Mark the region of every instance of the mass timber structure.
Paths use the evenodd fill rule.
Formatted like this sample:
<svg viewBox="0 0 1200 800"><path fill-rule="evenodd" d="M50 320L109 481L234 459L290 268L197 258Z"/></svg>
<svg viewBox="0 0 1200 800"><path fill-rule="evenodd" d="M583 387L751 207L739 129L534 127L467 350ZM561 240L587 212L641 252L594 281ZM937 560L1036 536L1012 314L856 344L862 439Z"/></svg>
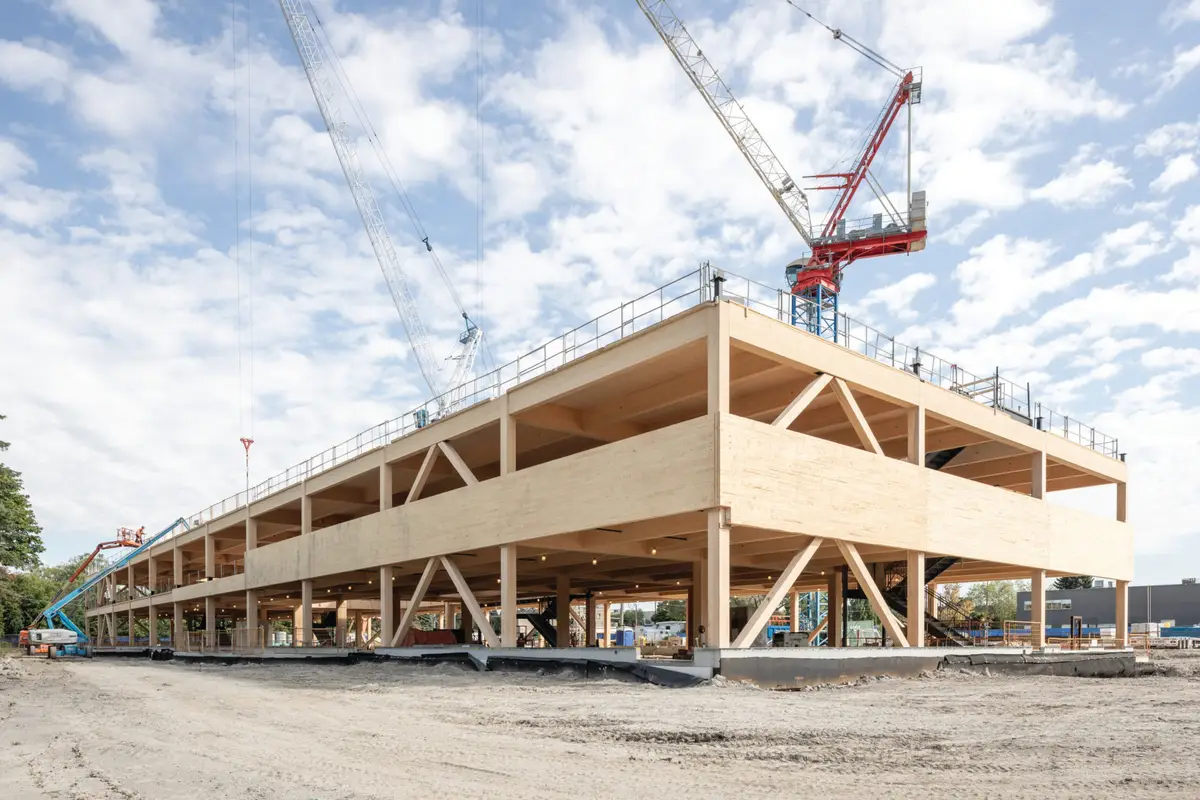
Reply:
<svg viewBox="0 0 1200 800"><path fill-rule="evenodd" d="M221 629L258 643L271 620L292 619L300 643L312 644L322 611L336 618L331 635L343 647L404 645L416 613L438 613L445 628L477 629L481 646L515 647L523 619L546 611L559 632L579 621L585 642L596 642L597 605L661 598L687 598L689 643L705 648L742 648L756 641L770 611L790 593L828 591L827 640L843 643L845 597L863 596L877 613L892 647L926 646L936 639L931 583L1030 578L1033 591L1031 645L1042 645L1047 577L1084 574L1112 578L1122 590L1133 575L1132 531L1125 521L1127 469L1125 461L1013 418L1012 414L821 338L718 294L692 307L456 413L174 536L105 581L86 614L100 645L141 619L170 618L176 651L212 647ZM1112 485L1112 506L1089 513L1046 501L1055 490ZM731 595L768 595L764 608L731 631ZM1126 645L1125 605L1118 600L1118 645Z"/></svg>

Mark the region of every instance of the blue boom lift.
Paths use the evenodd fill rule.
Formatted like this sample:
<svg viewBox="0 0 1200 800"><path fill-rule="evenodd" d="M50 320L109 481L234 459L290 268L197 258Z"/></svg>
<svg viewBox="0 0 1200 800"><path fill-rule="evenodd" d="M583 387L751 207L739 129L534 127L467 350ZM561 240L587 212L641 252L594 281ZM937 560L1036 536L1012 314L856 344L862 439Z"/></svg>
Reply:
<svg viewBox="0 0 1200 800"><path fill-rule="evenodd" d="M95 573L75 589L63 592L45 609L38 616L28 630L22 632L21 643L31 647L44 644L48 649L48 655L53 658L62 655L86 655L90 652L88 636L63 611L68 604L117 570L125 567L136 557L147 550L182 524L185 530L190 528L186 520L179 518L157 534L142 542L111 565ZM40 620L45 620L46 628L40 630L35 627ZM75 633L74 637L63 634L68 631ZM68 581L67 586L74 580L74 576ZM100 548L92 553L92 559Z"/></svg>

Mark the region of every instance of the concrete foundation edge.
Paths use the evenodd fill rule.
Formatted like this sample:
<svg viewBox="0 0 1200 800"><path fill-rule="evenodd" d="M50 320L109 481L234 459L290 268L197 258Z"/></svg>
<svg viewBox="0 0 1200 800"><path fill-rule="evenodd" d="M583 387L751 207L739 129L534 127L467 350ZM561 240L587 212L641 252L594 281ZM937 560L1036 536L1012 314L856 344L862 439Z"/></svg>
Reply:
<svg viewBox="0 0 1200 800"><path fill-rule="evenodd" d="M817 657L768 650L760 654L743 651L732 658L713 651L693 664L658 663L620 657L616 652L595 658L572 653L527 655L511 650L497 653L473 648L392 649L385 653L348 652L314 653L289 652L264 656L254 655L173 653L168 648L112 652L96 651L97 656L135 656L217 664L317 662L331 664L348 664L371 661L427 665L451 664L475 671L528 672L539 674L567 674L586 679L610 679L649 683L670 688L683 688L702 685L716 673L730 681L746 682L767 689L796 689L814 685L848 683L871 677L909 678L940 670L1011 675L1047 675L1098 678L1133 677L1140 673L1133 651L1094 653L996 652L895 651L878 650L835 657L826 652Z"/></svg>
<svg viewBox="0 0 1200 800"><path fill-rule="evenodd" d="M747 656L721 659L717 672L727 680L744 682L768 689L796 689L814 685L848 683L864 678L914 678L926 673L945 670L1008 675L1048 675L1095 678L1132 677L1139 674L1133 652L1083 653L957 653L909 651L903 655L890 655L885 651L874 651L870 657L849 656L842 658L788 658Z"/></svg>

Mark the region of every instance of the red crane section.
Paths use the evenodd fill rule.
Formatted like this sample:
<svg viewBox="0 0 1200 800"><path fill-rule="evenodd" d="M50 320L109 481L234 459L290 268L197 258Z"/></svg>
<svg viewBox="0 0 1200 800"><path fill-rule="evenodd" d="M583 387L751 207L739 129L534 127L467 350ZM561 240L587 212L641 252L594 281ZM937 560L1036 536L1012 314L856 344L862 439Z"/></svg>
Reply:
<svg viewBox="0 0 1200 800"><path fill-rule="evenodd" d="M881 214L876 226L845 232L845 215L863 182L868 178L870 166L879 152L902 109L911 102L919 102L920 85L911 70L903 74L850 171L805 176L813 179L838 180L836 184L806 187L810 191L839 191L838 195L820 234L815 239L808 263L801 269L795 269L792 290L796 293L803 293L819 284L832 293L840 289L841 270L857 259L918 251L924 248L926 233L924 222L923 193L910 211L908 224L896 223L883 227Z"/></svg>

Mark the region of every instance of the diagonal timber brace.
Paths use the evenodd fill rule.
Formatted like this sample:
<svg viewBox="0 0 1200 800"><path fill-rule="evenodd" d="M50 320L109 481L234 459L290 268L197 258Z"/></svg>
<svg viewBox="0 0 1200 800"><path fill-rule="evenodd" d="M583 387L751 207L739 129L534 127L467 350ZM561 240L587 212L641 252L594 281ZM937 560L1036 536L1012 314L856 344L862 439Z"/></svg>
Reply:
<svg viewBox="0 0 1200 800"><path fill-rule="evenodd" d="M753 614L748 622L733 643L733 648L747 648L764 628L775 610L783 600L785 595L790 592L796 581L824 540L815 536L805 547L795 555Z"/></svg>

